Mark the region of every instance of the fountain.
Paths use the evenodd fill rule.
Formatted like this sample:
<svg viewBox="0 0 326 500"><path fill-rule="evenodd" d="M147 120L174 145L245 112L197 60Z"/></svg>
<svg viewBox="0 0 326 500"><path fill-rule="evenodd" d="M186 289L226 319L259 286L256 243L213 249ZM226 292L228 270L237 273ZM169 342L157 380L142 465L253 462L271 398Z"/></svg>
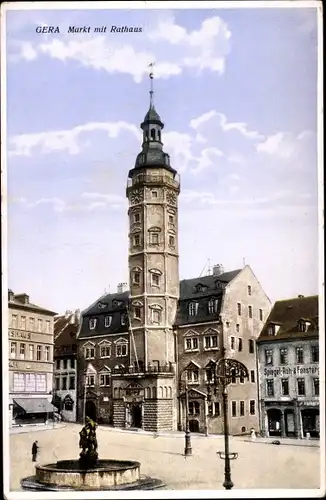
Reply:
<svg viewBox="0 0 326 500"><path fill-rule="evenodd" d="M60 460L53 464L39 465L35 467L36 472L34 476L29 477L22 479L21 485L24 490L41 491L76 491L135 490L154 490L165 486L161 480L144 476L140 474L140 463L135 461L127 461L108 459L99 459L97 451L96 423L87 417L86 424L80 432L80 436L79 447L82 449L79 460Z"/></svg>

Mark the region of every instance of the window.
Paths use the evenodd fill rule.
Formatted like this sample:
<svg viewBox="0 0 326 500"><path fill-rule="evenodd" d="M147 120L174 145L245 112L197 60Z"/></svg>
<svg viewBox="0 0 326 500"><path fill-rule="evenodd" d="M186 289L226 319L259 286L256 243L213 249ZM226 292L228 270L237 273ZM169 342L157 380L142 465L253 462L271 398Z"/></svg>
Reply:
<svg viewBox="0 0 326 500"><path fill-rule="evenodd" d="M43 323L42 319L38 319L38 332L42 332L43 327Z"/></svg>
<svg viewBox="0 0 326 500"><path fill-rule="evenodd" d="M245 379L243 375L241 374L239 378L240 383L243 384L245 383Z"/></svg>
<svg viewBox="0 0 326 500"><path fill-rule="evenodd" d="M17 329L17 315L12 315L11 320L11 328L15 329L16 327Z"/></svg>
<svg viewBox="0 0 326 500"><path fill-rule="evenodd" d="M96 318L91 318L89 321L89 328L90 330L94 330L96 326L97 321Z"/></svg>
<svg viewBox="0 0 326 500"><path fill-rule="evenodd" d="M73 369L75 368L75 360L76 359L72 358L70 360L70 368Z"/></svg>
<svg viewBox="0 0 326 500"><path fill-rule="evenodd" d="M86 378L86 386L95 386L95 375L91 374L93 375L87 375Z"/></svg>
<svg viewBox="0 0 326 500"><path fill-rule="evenodd" d="M171 246L171 247L175 246L175 237L171 235L169 235L169 246Z"/></svg>
<svg viewBox="0 0 326 500"><path fill-rule="evenodd" d="M287 364L287 348L281 348L280 351L280 364Z"/></svg>
<svg viewBox="0 0 326 500"><path fill-rule="evenodd" d="M105 345L101 345L100 350L100 357L103 358L107 358L111 356L111 346L108 344L103 344Z"/></svg>
<svg viewBox="0 0 326 500"><path fill-rule="evenodd" d="M189 415L200 415L200 403L197 401L190 401L188 405Z"/></svg>
<svg viewBox="0 0 326 500"><path fill-rule="evenodd" d="M244 401L240 401L240 416L244 416L245 414L245 403Z"/></svg>
<svg viewBox="0 0 326 500"><path fill-rule="evenodd" d="M140 221L140 213L135 213L134 216L134 221L135 223L139 223Z"/></svg>
<svg viewBox="0 0 326 500"><path fill-rule="evenodd" d="M248 312L249 318L252 318L252 306L249 305L248 308Z"/></svg>
<svg viewBox="0 0 326 500"><path fill-rule="evenodd" d="M198 303L194 302L191 302L188 307L189 315L189 316L193 316L197 315L198 307Z"/></svg>
<svg viewBox="0 0 326 500"><path fill-rule="evenodd" d="M308 322L301 320L298 323L298 328L300 332L307 332L309 324Z"/></svg>
<svg viewBox="0 0 326 500"><path fill-rule="evenodd" d="M260 321L263 321L263 310L261 309L259 309L259 317Z"/></svg>
<svg viewBox="0 0 326 500"><path fill-rule="evenodd" d="M45 346L45 359L46 361L50 361L50 348L49 346Z"/></svg>
<svg viewBox="0 0 326 500"><path fill-rule="evenodd" d="M46 392L46 375L44 374L36 374L36 392Z"/></svg>
<svg viewBox="0 0 326 500"><path fill-rule="evenodd" d="M303 351L303 347L297 347L296 350L296 363L298 364L302 364L304 362Z"/></svg>
<svg viewBox="0 0 326 500"><path fill-rule="evenodd" d="M128 352L128 347L127 343L116 344L116 356L118 357L122 357L127 356Z"/></svg>
<svg viewBox="0 0 326 500"><path fill-rule="evenodd" d="M35 329L35 319L31 317L30 319L29 317L29 329L32 331L36 330Z"/></svg>
<svg viewBox="0 0 326 500"><path fill-rule="evenodd" d="M304 396L305 394L305 379L303 378L298 378L297 381L297 392L298 396Z"/></svg>
<svg viewBox="0 0 326 500"><path fill-rule="evenodd" d="M231 350L235 350L235 337L231 336L230 339L230 346Z"/></svg>
<svg viewBox="0 0 326 500"><path fill-rule="evenodd" d="M289 394L289 383L288 379L281 379L281 390L282 396L288 396Z"/></svg>
<svg viewBox="0 0 326 500"><path fill-rule="evenodd" d="M240 332L240 324L236 324L236 332Z"/></svg>
<svg viewBox="0 0 326 500"><path fill-rule="evenodd" d="M17 352L17 343L15 342L11 342L10 347L10 352L11 358L16 358Z"/></svg>
<svg viewBox="0 0 326 500"><path fill-rule="evenodd" d="M56 361L56 369L59 370L60 368L61 361L62 360L58 359Z"/></svg>
<svg viewBox="0 0 326 500"><path fill-rule="evenodd" d="M212 349L217 349L218 347L218 336L216 335L212 335L208 336L205 336L204 339L204 345L205 350Z"/></svg>
<svg viewBox="0 0 326 500"><path fill-rule="evenodd" d="M170 224L173 224L174 222L174 216L173 215L169 215L168 220Z"/></svg>
<svg viewBox="0 0 326 500"><path fill-rule="evenodd" d="M50 334L51 333L50 328L50 321L46 321L46 333Z"/></svg>
<svg viewBox="0 0 326 500"><path fill-rule="evenodd" d="M105 316L104 321L105 327L108 328L111 326L112 318L112 316Z"/></svg>
<svg viewBox="0 0 326 500"><path fill-rule="evenodd" d="M249 339L249 353L254 353L254 341L251 339Z"/></svg>
<svg viewBox="0 0 326 500"><path fill-rule="evenodd" d="M56 391L60 390L60 379L61 378L57 377L55 379L55 389Z"/></svg>
<svg viewBox="0 0 326 500"><path fill-rule="evenodd" d="M134 247L135 246L140 246L140 236L141 235L138 234L134 235L133 240Z"/></svg>
<svg viewBox="0 0 326 500"><path fill-rule="evenodd" d="M266 349L265 352L265 364L273 365L273 351L270 349Z"/></svg>
<svg viewBox="0 0 326 500"><path fill-rule="evenodd" d="M219 402L215 402L214 405L214 413L216 417L219 417L220 415L220 404Z"/></svg>
<svg viewBox="0 0 326 500"><path fill-rule="evenodd" d="M233 374L231 376L231 382L232 384L236 384L236 376ZM233 373L233 370L232 371L231 373Z"/></svg>
<svg viewBox="0 0 326 500"><path fill-rule="evenodd" d="M313 395L315 396L319 396L319 378L314 378L313 381Z"/></svg>
<svg viewBox="0 0 326 500"><path fill-rule="evenodd" d="M208 406L208 414L209 416L213 416L213 403L209 403Z"/></svg>
<svg viewBox="0 0 326 500"><path fill-rule="evenodd" d="M25 390L25 378L23 373L14 373L13 376L13 391L16 392L24 392Z"/></svg>
<svg viewBox="0 0 326 500"><path fill-rule="evenodd" d="M63 361L63 369L66 370L68 365L68 361L69 360L65 359Z"/></svg>
<svg viewBox="0 0 326 500"><path fill-rule="evenodd" d="M274 396L274 380L272 379L268 379L266 380L267 396L271 397Z"/></svg>
<svg viewBox="0 0 326 500"><path fill-rule="evenodd" d="M161 310L157 309L152 309L152 323L156 324L160 324L161 320Z"/></svg>
<svg viewBox="0 0 326 500"><path fill-rule="evenodd" d="M121 313L121 319L120 317L121 324L122 326L126 325L127 321L127 316L124 312L122 315Z"/></svg>
<svg viewBox="0 0 326 500"><path fill-rule="evenodd" d="M151 241L150 241L152 245L158 245L159 243L159 234L156 232L151 232Z"/></svg>
<svg viewBox="0 0 326 500"><path fill-rule="evenodd" d="M195 338L189 338L185 339L185 350L188 351L198 350L198 338L194 337Z"/></svg>
<svg viewBox="0 0 326 500"><path fill-rule="evenodd" d="M70 376L69 379L69 390L74 390L75 388L75 376Z"/></svg>
<svg viewBox="0 0 326 500"><path fill-rule="evenodd" d="M71 398L67 398L67 395L66 398L65 397L63 404L64 402L64 409L67 411L73 411L73 407L74 403Z"/></svg>
<svg viewBox="0 0 326 500"><path fill-rule="evenodd" d="M218 299L210 299L208 303L208 313L211 314L217 313L218 309Z"/></svg>
<svg viewBox="0 0 326 500"><path fill-rule="evenodd" d="M237 415L237 406L236 401L231 401L231 413L232 417L236 417Z"/></svg>
<svg viewBox="0 0 326 500"><path fill-rule="evenodd" d="M319 347L318 345L315 345L311 346L311 360L314 364L315 363L319 362Z"/></svg>
<svg viewBox="0 0 326 500"><path fill-rule="evenodd" d="M25 345L24 343L20 343L20 359L25 359Z"/></svg>
<svg viewBox="0 0 326 500"><path fill-rule="evenodd" d="M152 191L151 195L152 193L152 198L158 198L158 192L156 191Z"/></svg>
<svg viewBox="0 0 326 500"><path fill-rule="evenodd" d="M151 282L152 286L159 286L160 284L160 275L153 273L151 273Z"/></svg>
<svg viewBox="0 0 326 500"><path fill-rule="evenodd" d="M241 303L237 303L237 311L239 316L241 316Z"/></svg>
<svg viewBox="0 0 326 500"><path fill-rule="evenodd" d="M248 295L252 296L251 295L252 290L250 285L248 285Z"/></svg>
<svg viewBox="0 0 326 500"><path fill-rule="evenodd" d="M139 319L141 319L141 307L137 306L135 307L134 308L134 318Z"/></svg>
<svg viewBox="0 0 326 500"><path fill-rule="evenodd" d="M67 390L67 378L68 377L64 376L62 378L62 390Z"/></svg>
<svg viewBox="0 0 326 500"><path fill-rule="evenodd" d="M26 330L26 318L25 316L21 316L20 321L20 329L25 330Z"/></svg>
<svg viewBox="0 0 326 500"><path fill-rule="evenodd" d="M267 334L270 336L274 336L275 334L275 325L269 325L267 330Z"/></svg>
<svg viewBox="0 0 326 500"><path fill-rule="evenodd" d="M255 415L255 411L256 403L255 405L256 401L254 400L250 400L249 407L249 411L250 415Z"/></svg>
<svg viewBox="0 0 326 500"><path fill-rule="evenodd" d="M195 384L199 383L199 369L195 367L187 369L187 380L189 384Z"/></svg>
<svg viewBox="0 0 326 500"><path fill-rule="evenodd" d="M250 372L250 379L251 383L255 383L255 372L256 371L252 370Z"/></svg>
<svg viewBox="0 0 326 500"><path fill-rule="evenodd" d="M36 378L34 373L26 373L25 376L25 391L28 392L36 392Z"/></svg>
<svg viewBox="0 0 326 500"><path fill-rule="evenodd" d="M31 344L29 346L29 358L30 360L34 360L34 346L35 345Z"/></svg>
<svg viewBox="0 0 326 500"><path fill-rule="evenodd" d="M108 373L103 373L105 374L100 374L100 386L109 386L110 384L110 374Z"/></svg>
<svg viewBox="0 0 326 500"><path fill-rule="evenodd" d="M94 359L95 355L95 351L94 347L86 347L85 350L85 359Z"/></svg>
<svg viewBox="0 0 326 500"><path fill-rule="evenodd" d="M241 352L242 350L242 338L239 338L238 341L238 351Z"/></svg>

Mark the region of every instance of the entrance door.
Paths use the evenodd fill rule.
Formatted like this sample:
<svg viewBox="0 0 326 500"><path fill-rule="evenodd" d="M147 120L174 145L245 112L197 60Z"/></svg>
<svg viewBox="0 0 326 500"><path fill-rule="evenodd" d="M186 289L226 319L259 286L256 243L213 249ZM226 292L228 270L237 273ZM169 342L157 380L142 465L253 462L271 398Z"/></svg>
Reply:
<svg viewBox="0 0 326 500"><path fill-rule="evenodd" d="M85 409L85 413L87 417L91 418L95 423L97 419L96 408L95 404L93 401L89 400L87 401L86 402Z"/></svg>
<svg viewBox="0 0 326 500"><path fill-rule="evenodd" d="M311 437L315 437L315 438L319 437L320 432L319 427L319 410L317 409L308 409L302 411L302 422L304 437L308 433L309 433Z"/></svg>
<svg viewBox="0 0 326 500"><path fill-rule="evenodd" d="M268 419L268 430L269 436L280 436L281 434L281 411L277 409L271 409L267 411Z"/></svg>
<svg viewBox="0 0 326 500"><path fill-rule="evenodd" d="M131 415L132 427L139 428L143 427L142 426L142 405L140 404L133 404L131 408Z"/></svg>
<svg viewBox="0 0 326 500"><path fill-rule="evenodd" d="M190 432L195 433L199 433L199 424L198 420L190 420L189 423L189 428Z"/></svg>

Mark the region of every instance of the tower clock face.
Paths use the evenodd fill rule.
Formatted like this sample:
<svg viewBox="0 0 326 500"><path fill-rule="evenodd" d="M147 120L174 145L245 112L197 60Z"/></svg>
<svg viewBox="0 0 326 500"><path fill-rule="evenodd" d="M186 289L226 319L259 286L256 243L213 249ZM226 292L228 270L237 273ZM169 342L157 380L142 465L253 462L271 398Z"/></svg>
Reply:
<svg viewBox="0 0 326 500"><path fill-rule="evenodd" d="M175 193L171 191L168 191L167 194L167 202L171 205L176 205L177 201L177 197Z"/></svg>
<svg viewBox="0 0 326 500"><path fill-rule="evenodd" d="M143 195L142 191L138 189L135 189L132 193L130 199L132 204L137 204L141 202L143 197L142 195Z"/></svg>

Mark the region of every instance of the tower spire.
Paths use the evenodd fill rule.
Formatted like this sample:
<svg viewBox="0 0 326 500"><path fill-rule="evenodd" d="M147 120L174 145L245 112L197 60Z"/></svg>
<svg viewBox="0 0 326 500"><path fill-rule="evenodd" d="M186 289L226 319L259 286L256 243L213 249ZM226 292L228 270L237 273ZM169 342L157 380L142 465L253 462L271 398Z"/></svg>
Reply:
<svg viewBox="0 0 326 500"><path fill-rule="evenodd" d="M149 66L151 69L149 74L150 82L150 109L153 109L154 107L154 88L153 83L154 77L153 68L155 64L155 62L151 62L149 65Z"/></svg>

